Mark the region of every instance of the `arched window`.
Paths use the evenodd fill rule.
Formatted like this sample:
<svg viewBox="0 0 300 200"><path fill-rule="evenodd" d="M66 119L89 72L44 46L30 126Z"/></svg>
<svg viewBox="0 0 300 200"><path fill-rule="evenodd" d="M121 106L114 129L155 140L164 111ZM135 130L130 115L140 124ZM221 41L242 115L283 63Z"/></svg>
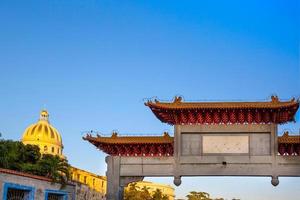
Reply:
<svg viewBox="0 0 300 200"><path fill-rule="evenodd" d="M57 154L60 154L59 147L57 150Z"/></svg>
<svg viewBox="0 0 300 200"><path fill-rule="evenodd" d="M48 148L45 144L44 148L44 152L47 152L48 150Z"/></svg>
<svg viewBox="0 0 300 200"><path fill-rule="evenodd" d="M51 150L53 154L55 150L53 146L51 149Z"/></svg>

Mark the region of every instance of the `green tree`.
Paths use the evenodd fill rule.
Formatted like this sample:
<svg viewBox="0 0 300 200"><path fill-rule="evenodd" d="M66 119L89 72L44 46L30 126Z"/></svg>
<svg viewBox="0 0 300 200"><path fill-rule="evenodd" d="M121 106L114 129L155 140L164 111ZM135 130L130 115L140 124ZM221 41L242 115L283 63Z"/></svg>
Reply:
<svg viewBox="0 0 300 200"><path fill-rule="evenodd" d="M40 150L38 146L34 145L25 145L21 142L17 141L7 140L0 139L0 168L10 169L47 177L53 179L51 181L61 183L63 187L69 179L69 173L70 167L66 159L63 159L58 156L54 156L49 154L46 154L41 157Z"/></svg>
<svg viewBox="0 0 300 200"><path fill-rule="evenodd" d="M124 195L124 200L140 200L140 193L139 189L141 189L137 186L135 185L138 183L130 183L126 189L125 188Z"/></svg>
<svg viewBox="0 0 300 200"><path fill-rule="evenodd" d="M152 200L168 200L168 196L167 195L163 195L161 190L160 189L156 189L152 196Z"/></svg>
<svg viewBox="0 0 300 200"><path fill-rule="evenodd" d="M24 146L23 156L24 162L28 162L34 164L39 160L40 160L41 156L40 150L38 146L36 145L32 145L28 144Z"/></svg>
<svg viewBox="0 0 300 200"><path fill-rule="evenodd" d="M2 139L0 141L0 167L3 168L9 168L9 163L10 165L9 160L10 162L9 153L8 155L9 151L9 145L8 141L6 141Z"/></svg>
<svg viewBox="0 0 300 200"><path fill-rule="evenodd" d="M23 143L9 140L1 140L0 143L0 167L15 170L20 171L21 167L21 165L24 161L23 154L25 150L25 147Z"/></svg>
<svg viewBox="0 0 300 200"><path fill-rule="evenodd" d="M192 191L186 196L188 199L189 200L213 200L211 199L209 194L205 192L200 192Z"/></svg>
<svg viewBox="0 0 300 200"><path fill-rule="evenodd" d="M151 194L148 187L145 187L141 188L136 185L136 183L132 183L125 189L124 194L124 200L168 200L168 196L162 194L161 190L157 189L158 190L154 191L152 195Z"/></svg>
<svg viewBox="0 0 300 200"><path fill-rule="evenodd" d="M70 178L70 166L67 161L68 160L58 157L60 156L54 155L56 156L49 154L44 154L37 164L40 171L40 175L42 175L52 179L53 182L57 182L62 184L62 186L66 186L65 185Z"/></svg>
<svg viewBox="0 0 300 200"><path fill-rule="evenodd" d="M140 194L141 199L146 200L152 200L151 193L150 195L149 188L145 186L141 189L141 196Z"/></svg>

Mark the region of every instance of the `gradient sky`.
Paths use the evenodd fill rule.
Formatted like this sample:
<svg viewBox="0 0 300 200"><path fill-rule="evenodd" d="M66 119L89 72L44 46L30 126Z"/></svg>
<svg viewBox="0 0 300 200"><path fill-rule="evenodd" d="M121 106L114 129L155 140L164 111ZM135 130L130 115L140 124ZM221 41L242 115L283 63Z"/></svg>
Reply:
<svg viewBox="0 0 300 200"><path fill-rule="evenodd" d="M254 1L155 1L71 0L28 1L0 0L0 131L4 138L18 140L27 126L37 121L41 109L45 108L49 110L51 123L59 130L63 138L64 153L72 165L104 175L106 167L104 154L82 139L85 131L96 130L109 135L113 129L123 133L135 134L173 132L173 127L160 122L143 103L148 98L157 97L162 100L172 100L175 95L182 95L186 101L205 100L244 100L248 101L269 100L272 94L277 94L282 100L300 96L300 73L299 38L300 17L299 1ZM187 192L193 190L209 192L213 197L238 198L245 200L279 200L283 199L296 200L300 195L300 178L280 178L280 185L275 188L270 183L270 178L216 177L183 178L182 186L176 188L177 197L184 197ZM297 122L281 126L278 131L288 130L299 135L300 119L298 111ZM172 185L172 178L146 178L146 180L156 181Z"/></svg>

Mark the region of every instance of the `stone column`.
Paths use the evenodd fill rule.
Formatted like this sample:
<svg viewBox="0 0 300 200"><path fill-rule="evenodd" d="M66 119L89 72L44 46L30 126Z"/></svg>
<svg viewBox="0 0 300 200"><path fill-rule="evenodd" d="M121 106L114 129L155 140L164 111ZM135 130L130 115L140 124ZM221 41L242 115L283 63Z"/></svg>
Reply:
<svg viewBox="0 0 300 200"><path fill-rule="evenodd" d="M144 177L137 176L129 177L121 177L120 174L120 168L121 164L120 163L121 157L117 156L106 156L107 170L106 174L107 178L107 192L106 196L107 200L123 200L124 193L124 189L129 183L143 180Z"/></svg>
<svg viewBox="0 0 300 200"><path fill-rule="evenodd" d="M177 186L181 185L181 173L180 164L181 146L181 126L179 125L175 125L174 128L174 151L173 155L174 157L173 166L173 170L174 178L173 183Z"/></svg>
<svg viewBox="0 0 300 200"><path fill-rule="evenodd" d="M277 186L279 183L279 181L277 169L278 165L277 161L278 151L278 131L277 124L272 124L271 127L271 145L274 145L272 146L271 146L272 164L272 172L271 183L273 186Z"/></svg>
<svg viewBox="0 0 300 200"><path fill-rule="evenodd" d="M118 200L122 198L122 195L120 189L120 157L118 156L107 156L105 160L106 160L107 166L107 170L106 174L107 178L107 189L106 196L107 200Z"/></svg>

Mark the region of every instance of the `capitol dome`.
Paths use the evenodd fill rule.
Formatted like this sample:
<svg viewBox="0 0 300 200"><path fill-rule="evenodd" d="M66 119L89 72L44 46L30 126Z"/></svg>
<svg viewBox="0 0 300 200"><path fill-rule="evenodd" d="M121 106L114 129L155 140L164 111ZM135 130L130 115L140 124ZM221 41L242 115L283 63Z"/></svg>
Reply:
<svg viewBox="0 0 300 200"><path fill-rule="evenodd" d="M29 126L25 131L23 134L22 140L21 140L26 146L26 144L30 144L39 146L41 154L47 154L58 155L63 158L62 151L63 148L61 136L57 130L52 126L50 125L49 120L48 121L49 116L48 112L46 110L42 110L40 114L40 118L38 122Z"/></svg>

